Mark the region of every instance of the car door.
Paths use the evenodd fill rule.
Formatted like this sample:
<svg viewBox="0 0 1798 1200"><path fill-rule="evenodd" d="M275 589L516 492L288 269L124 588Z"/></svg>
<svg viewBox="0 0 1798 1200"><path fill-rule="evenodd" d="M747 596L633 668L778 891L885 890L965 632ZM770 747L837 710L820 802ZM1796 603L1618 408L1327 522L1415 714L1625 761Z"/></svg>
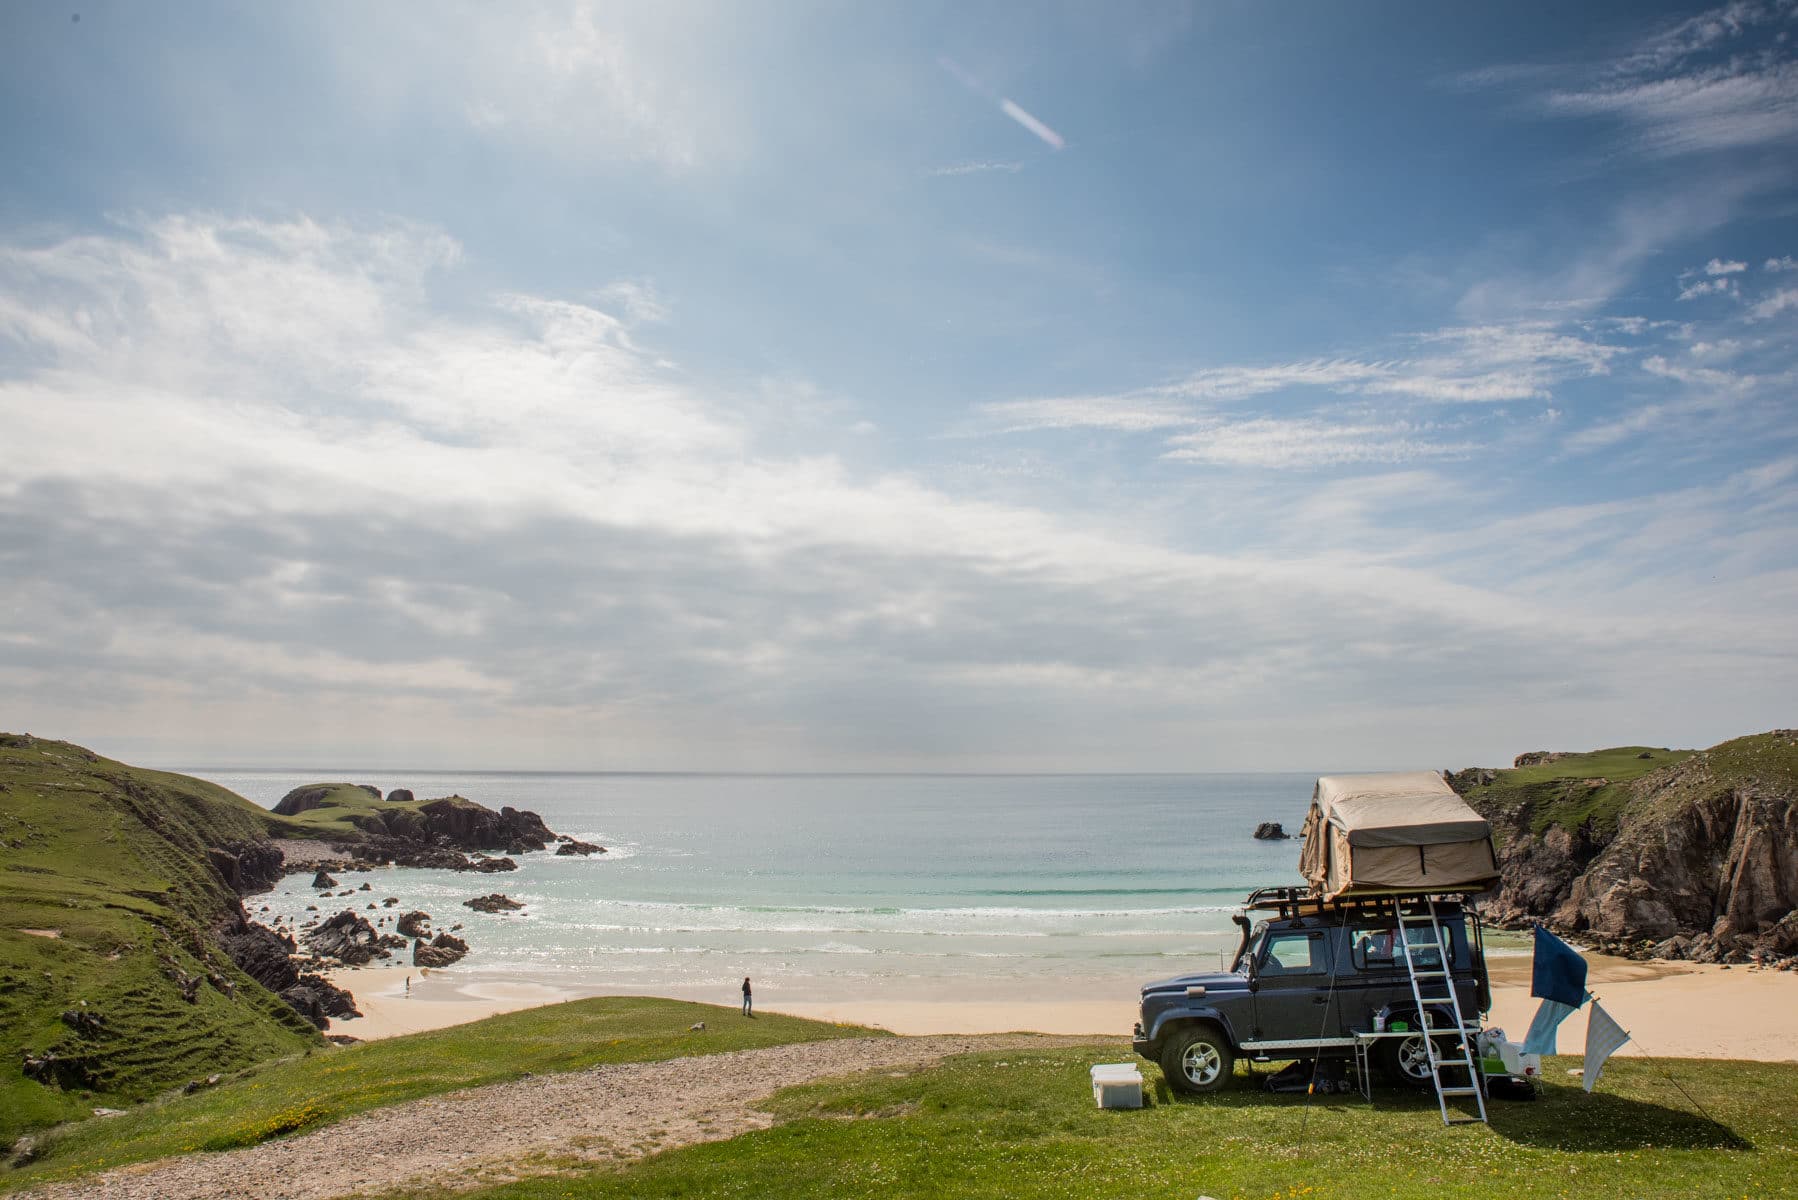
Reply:
<svg viewBox="0 0 1798 1200"><path fill-rule="evenodd" d="M1280 1041L1337 1036L1337 1021L1333 1003L1331 938L1324 929L1270 931L1258 952L1256 1006L1257 1040Z"/></svg>

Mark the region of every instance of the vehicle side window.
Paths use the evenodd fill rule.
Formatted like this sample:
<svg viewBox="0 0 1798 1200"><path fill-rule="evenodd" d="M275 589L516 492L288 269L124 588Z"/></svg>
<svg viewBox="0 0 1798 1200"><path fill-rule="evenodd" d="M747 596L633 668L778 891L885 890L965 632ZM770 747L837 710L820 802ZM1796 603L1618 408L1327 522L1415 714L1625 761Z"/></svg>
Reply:
<svg viewBox="0 0 1798 1200"><path fill-rule="evenodd" d="M1357 971L1380 971L1404 968L1397 942L1396 925L1388 924L1355 928L1353 940L1353 962ZM1413 946L1412 960L1420 969L1441 969L1441 956L1435 948L1421 948L1432 941L1433 936L1429 926L1409 926L1406 936ZM1454 945L1452 929L1444 925L1443 934L1451 951Z"/></svg>
<svg viewBox="0 0 1798 1200"><path fill-rule="evenodd" d="M1323 936L1313 933L1296 932L1274 934L1269 937L1263 951L1259 966L1263 974L1314 974L1323 972L1322 952Z"/></svg>
<svg viewBox="0 0 1798 1200"><path fill-rule="evenodd" d="M1388 923L1384 926L1364 927L1355 929L1353 939L1353 962L1356 970L1361 971L1391 969L1396 963L1395 927Z"/></svg>

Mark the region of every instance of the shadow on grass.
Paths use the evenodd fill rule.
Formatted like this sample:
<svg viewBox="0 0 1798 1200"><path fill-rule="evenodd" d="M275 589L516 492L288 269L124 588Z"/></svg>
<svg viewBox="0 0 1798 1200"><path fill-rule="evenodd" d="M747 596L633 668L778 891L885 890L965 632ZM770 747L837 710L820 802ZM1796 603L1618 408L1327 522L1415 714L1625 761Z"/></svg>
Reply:
<svg viewBox="0 0 1798 1200"><path fill-rule="evenodd" d="M1544 1087L1534 1103L1487 1099L1490 1129L1508 1141L1537 1148L1573 1152L1607 1152L1644 1149L1701 1149L1752 1150L1755 1145L1728 1127L1685 1107L1671 1107L1603 1092L1588 1094L1577 1088ZM1428 1091L1376 1086L1371 1107L1360 1094L1320 1096L1267 1092L1252 1075L1219 1092L1195 1097L1176 1092L1162 1078L1144 1092L1149 1106L1176 1105L1233 1109L1298 1109L1314 1104L1351 1118L1354 1111L1409 1111L1434 1126L1439 1120L1437 1102Z"/></svg>
<svg viewBox="0 0 1798 1200"><path fill-rule="evenodd" d="M1675 1108L1601 1092L1587 1094L1578 1089L1550 1088L1534 1103L1508 1104L1501 1101L1488 1103L1491 1128L1505 1139L1537 1148L1581 1152L1602 1152L1653 1148L1750 1150L1754 1144L1720 1123L1683 1107Z"/></svg>

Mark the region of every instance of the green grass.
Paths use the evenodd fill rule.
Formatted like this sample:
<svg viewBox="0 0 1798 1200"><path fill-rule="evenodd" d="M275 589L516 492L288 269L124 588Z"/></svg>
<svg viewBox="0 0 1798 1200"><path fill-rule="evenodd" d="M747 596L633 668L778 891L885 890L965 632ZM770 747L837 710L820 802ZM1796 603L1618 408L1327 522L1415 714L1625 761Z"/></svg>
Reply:
<svg viewBox="0 0 1798 1200"><path fill-rule="evenodd" d="M194 1077L297 1051L319 1041L317 1033L285 1004L242 974L212 943L211 927L234 912L237 899L208 860L207 848L262 838L266 813L242 798L204 781L126 766L65 743L0 735L0 1146L27 1129L90 1113L94 1106L120 1107ZM85 1081L58 1089L22 1076L22 1053L47 1050L87 1064ZM60 1019L63 1012L84 1010L102 1022L97 1030L79 1031ZM191 1003L183 997L178 981L186 975L203 981ZM56 939L29 935L26 929L60 931Z"/></svg>
<svg viewBox="0 0 1798 1200"><path fill-rule="evenodd" d="M1097 1111L1086 1076L1091 1063L1126 1059L1128 1052L1114 1045L968 1056L899 1079L883 1075L789 1089L769 1104L783 1122L768 1130L672 1151L626 1166L570 1166L561 1174L469 1193L471 1200L560 1200L564 1198L873 1197L891 1200L984 1196L1039 1200L1103 1197L1468 1200L1507 1196L1602 1198L1789 1196L1798 1192L1798 1065L1679 1061L1664 1064L1716 1120L1698 1116L1653 1064L1614 1058L1593 1096L1569 1081L1552 1083L1536 1103L1493 1101L1491 1126L1443 1127L1430 1096L1378 1090L1374 1100L1267 1095L1244 1086L1204 1100L1175 1100L1153 1067L1143 1067L1152 1104L1141 1111ZM1577 1059L1556 1059L1547 1072L1560 1082Z"/></svg>
<svg viewBox="0 0 1798 1200"><path fill-rule="evenodd" d="M1629 745L1575 755L1542 765L1498 771L1495 782L1470 789L1466 797L1484 812L1518 813L1538 835L1552 825L1575 828L1589 820L1602 836L1614 831L1632 796L1631 784L1649 773L1690 758L1696 752ZM1602 779L1608 782L1598 787L1589 786L1589 781Z"/></svg>
<svg viewBox="0 0 1798 1200"><path fill-rule="evenodd" d="M48 1137L43 1158L25 1169L0 1174L0 1187L9 1188L178 1153L230 1149L303 1129L318 1127L368 1109L470 1086L512 1080L526 1074L576 1070L604 1063L638 1062L844 1037L879 1036L878 1031L771 1014L743 1021L734 1009L655 998L608 997L531 1009L457 1027L345 1047L324 1047L300 1057L249 1070L212 1088L188 1096L172 1095L111 1118L70 1125ZM688 1027L701 1020L709 1027L696 1033Z"/></svg>

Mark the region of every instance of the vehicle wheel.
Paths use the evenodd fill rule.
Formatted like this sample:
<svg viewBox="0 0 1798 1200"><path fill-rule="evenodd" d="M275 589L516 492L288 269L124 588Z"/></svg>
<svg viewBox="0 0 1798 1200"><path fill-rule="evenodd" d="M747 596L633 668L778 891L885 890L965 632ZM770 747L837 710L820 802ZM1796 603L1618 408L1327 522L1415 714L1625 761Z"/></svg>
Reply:
<svg viewBox="0 0 1798 1200"><path fill-rule="evenodd" d="M1389 1039L1382 1043L1380 1062L1382 1073L1389 1082L1398 1086L1422 1090L1432 1086L1432 1073L1424 1033L1420 1031L1406 1037ZM1452 1057L1455 1053L1454 1038L1437 1036L1435 1040L1436 1056L1440 1060Z"/></svg>
<svg viewBox="0 0 1798 1200"><path fill-rule="evenodd" d="M1196 1026L1173 1034L1164 1045L1160 1058L1164 1076L1175 1090L1187 1094L1202 1094L1217 1091L1229 1085L1233 1077L1235 1055L1226 1038L1213 1026Z"/></svg>

